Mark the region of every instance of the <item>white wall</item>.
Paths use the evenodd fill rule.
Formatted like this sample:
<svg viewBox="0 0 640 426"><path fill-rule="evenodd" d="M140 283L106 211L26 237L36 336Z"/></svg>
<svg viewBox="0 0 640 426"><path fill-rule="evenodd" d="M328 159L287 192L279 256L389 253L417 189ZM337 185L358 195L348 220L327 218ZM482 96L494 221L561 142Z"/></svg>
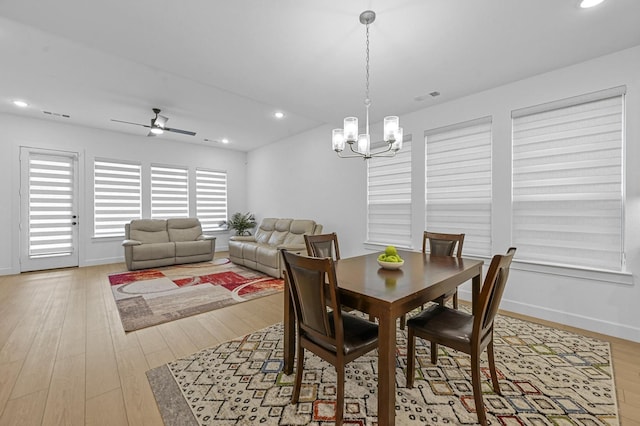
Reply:
<svg viewBox="0 0 640 426"><path fill-rule="evenodd" d="M640 342L640 317L637 313L640 289L637 283L640 272L640 119L640 46L621 52L510 84L402 116L401 121L405 134L411 134L413 142L413 221L412 225L413 247L419 250L424 227L424 130L487 116L493 116L493 175L494 197L492 227L494 253L506 252L511 240L510 222L511 122L510 115L512 110L622 85L627 85L626 108L626 183L625 230L626 274L606 274L562 268L536 268L515 262L501 308ZM347 256L364 253L366 234L366 168L361 159L338 159L330 147L331 127L326 126L282 141L250 153L248 157L248 193L249 207L259 218L272 216L304 218L311 218L323 224L327 232L336 231L339 235L341 250ZM462 297L469 299L469 287L462 289ZM350 115L359 111L344 111ZM382 127L377 122L372 128Z"/></svg>
<svg viewBox="0 0 640 426"><path fill-rule="evenodd" d="M9 114L0 114L0 142L2 149L0 159L0 196L12 202L0 204L0 228L4 230L0 245L0 275L19 273L19 239L20 203L19 193L20 177L19 150L21 146L77 152L79 156L79 227L79 242L80 266L119 262L123 261L122 238L93 239L93 161L95 157L142 162L143 170L143 196L149 193L149 180L145 178L151 163L186 166L194 173L196 167L228 171L228 212L247 211L246 185L246 154L241 152L219 149L202 145L171 142L161 137L149 138L93 129L45 120L26 118ZM226 250L228 246L228 232L218 232L216 244L216 250ZM143 206L149 206L149 200L143 200Z"/></svg>

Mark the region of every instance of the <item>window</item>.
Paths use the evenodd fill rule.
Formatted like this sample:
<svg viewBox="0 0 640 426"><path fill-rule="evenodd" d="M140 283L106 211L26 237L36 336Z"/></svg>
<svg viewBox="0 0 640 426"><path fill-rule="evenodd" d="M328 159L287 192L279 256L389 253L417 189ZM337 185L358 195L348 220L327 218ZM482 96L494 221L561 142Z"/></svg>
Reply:
<svg viewBox="0 0 640 426"><path fill-rule="evenodd" d="M94 164L94 237L124 236L124 225L132 220L141 218L141 164L123 162L116 160L107 160L95 159Z"/></svg>
<svg viewBox="0 0 640 426"><path fill-rule="evenodd" d="M411 151L410 134L404 137L402 149L393 157L375 157L367 160L368 186L368 242L389 245L396 245L402 247L411 247Z"/></svg>
<svg viewBox="0 0 640 426"><path fill-rule="evenodd" d="M513 138L513 215L512 220L513 244L518 247L518 258L535 262L582 266L621 271L623 262L622 242L623 208L623 135L624 87L621 87L512 112Z"/></svg>
<svg viewBox="0 0 640 426"><path fill-rule="evenodd" d="M158 219L189 217L189 204L188 169L183 167L151 165L151 218Z"/></svg>
<svg viewBox="0 0 640 426"><path fill-rule="evenodd" d="M426 229L432 232L455 233L465 233L464 254L470 255L491 256L491 211L492 195L491 118L487 117L427 131L425 132L426 156L425 199Z"/></svg>
<svg viewBox="0 0 640 426"><path fill-rule="evenodd" d="M221 223L227 219L227 172L204 170L206 169L196 169L196 212L204 231L213 231L222 230Z"/></svg>

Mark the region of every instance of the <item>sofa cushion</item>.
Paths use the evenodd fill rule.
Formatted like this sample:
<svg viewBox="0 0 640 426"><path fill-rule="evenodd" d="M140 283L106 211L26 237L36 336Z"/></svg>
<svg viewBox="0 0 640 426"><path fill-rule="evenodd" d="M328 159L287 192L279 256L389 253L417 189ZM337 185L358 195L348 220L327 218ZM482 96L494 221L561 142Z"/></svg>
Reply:
<svg viewBox="0 0 640 426"><path fill-rule="evenodd" d="M269 239L275 228L276 222L279 220L275 218L264 218L256 231L255 238L256 242L265 244L268 243Z"/></svg>
<svg viewBox="0 0 640 426"><path fill-rule="evenodd" d="M175 260L175 243L171 242L161 243L145 244L133 247L132 254L132 260L137 261L152 260L169 258L173 263Z"/></svg>
<svg viewBox="0 0 640 426"><path fill-rule="evenodd" d="M132 220L129 229L130 234L129 239L139 241L144 244L169 242L169 238L166 227L166 221L158 219L141 219L137 220Z"/></svg>
<svg viewBox="0 0 640 426"><path fill-rule="evenodd" d="M287 231L279 231L275 230L271 235L268 241L267 240L267 244L271 246L276 247L284 243L286 236L290 233Z"/></svg>
<svg viewBox="0 0 640 426"><path fill-rule="evenodd" d="M202 233L202 229L199 220L196 218L175 218L167 220L167 228L170 241L195 241Z"/></svg>
<svg viewBox="0 0 640 426"><path fill-rule="evenodd" d="M290 230L291 224L293 221L293 219L278 219L275 224L275 229L276 231L285 232L289 232Z"/></svg>
<svg viewBox="0 0 640 426"><path fill-rule="evenodd" d="M256 252L256 261L258 264L266 266L270 268L278 268L279 264L279 258L281 255L278 250L274 247L270 246L258 246Z"/></svg>
<svg viewBox="0 0 640 426"><path fill-rule="evenodd" d="M211 248L212 242L208 240L204 240L200 241L175 241L175 253L176 257L180 257L200 255L212 253Z"/></svg>
<svg viewBox="0 0 640 426"><path fill-rule="evenodd" d="M305 244L304 238L304 234L312 235L314 233L315 225L315 221L311 220L292 220L290 227L290 231L285 239L284 244L288 245L292 245Z"/></svg>

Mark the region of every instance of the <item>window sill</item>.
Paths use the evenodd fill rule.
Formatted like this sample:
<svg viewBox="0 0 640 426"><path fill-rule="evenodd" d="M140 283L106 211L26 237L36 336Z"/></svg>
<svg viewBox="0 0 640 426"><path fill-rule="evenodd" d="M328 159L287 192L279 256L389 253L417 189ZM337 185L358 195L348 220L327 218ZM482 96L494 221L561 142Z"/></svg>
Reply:
<svg viewBox="0 0 640 426"><path fill-rule="evenodd" d="M600 281L608 283L630 286L634 286L634 281L633 274L629 272L619 271L614 271L582 267L575 267L536 263L514 260L511 269L537 273L547 274L567 277L584 279L594 281Z"/></svg>
<svg viewBox="0 0 640 426"><path fill-rule="evenodd" d="M91 238L92 242L110 242L114 241L121 242L125 240L125 236L123 235L121 236L92 236Z"/></svg>
<svg viewBox="0 0 640 426"><path fill-rule="evenodd" d="M510 269L536 273L583 279L593 281L599 281L607 283L629 286L634 286L634 280L632 272L618 271L614 271L582 267L572 267L564 265L541 264L514 259ZM380 243L365 242L364 247L369 250L376 251L384 250L385 245ZM481 256L463 255L463 257L480 260L484 261L487 269L491 261L491 258ZM412 247L396 247L400 249L413 251Z"/></svg>
<svg viewBox="0 0 640 426"><path fill-rule="evenodd" d="M389 244L378 243L376 242L371 242L365 241L363 244L365 249L373 251L384 251L384 250ZM396 245L395 247L400 250L413 251L414 251L413 247L409 247Z"/></svg>

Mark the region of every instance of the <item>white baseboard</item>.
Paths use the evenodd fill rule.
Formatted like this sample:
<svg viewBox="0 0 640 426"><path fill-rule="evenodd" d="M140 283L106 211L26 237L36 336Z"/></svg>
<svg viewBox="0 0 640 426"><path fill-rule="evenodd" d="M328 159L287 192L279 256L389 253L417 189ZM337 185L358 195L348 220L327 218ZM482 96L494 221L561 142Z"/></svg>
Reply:
<svg viewBox="0 0 640 426"><path fill-rule="evenodd" d="M3 267L5 268L0 268L0 275L12 275L17 274L20 272L19 269L15 269L12 267Z"/></svg>
<svg viewBox="0 0 640 426"><path fill-rule="evenodd" d="M640 342L640 328L595 318L535 305L528 304L503 298L500 305L500 309L517 313L582 329L636 342ZM460 298L467 301L471 300L471 291L459 290Z"/></svg>
<svg viewBox="0 0 640 426"><path fill-rule="evenodd" d="M94 266L106 264L119 263L124 263L124 259L123 255L118 257L109 258L95 259L83 260L80 265L81 266Z"/></svg>

